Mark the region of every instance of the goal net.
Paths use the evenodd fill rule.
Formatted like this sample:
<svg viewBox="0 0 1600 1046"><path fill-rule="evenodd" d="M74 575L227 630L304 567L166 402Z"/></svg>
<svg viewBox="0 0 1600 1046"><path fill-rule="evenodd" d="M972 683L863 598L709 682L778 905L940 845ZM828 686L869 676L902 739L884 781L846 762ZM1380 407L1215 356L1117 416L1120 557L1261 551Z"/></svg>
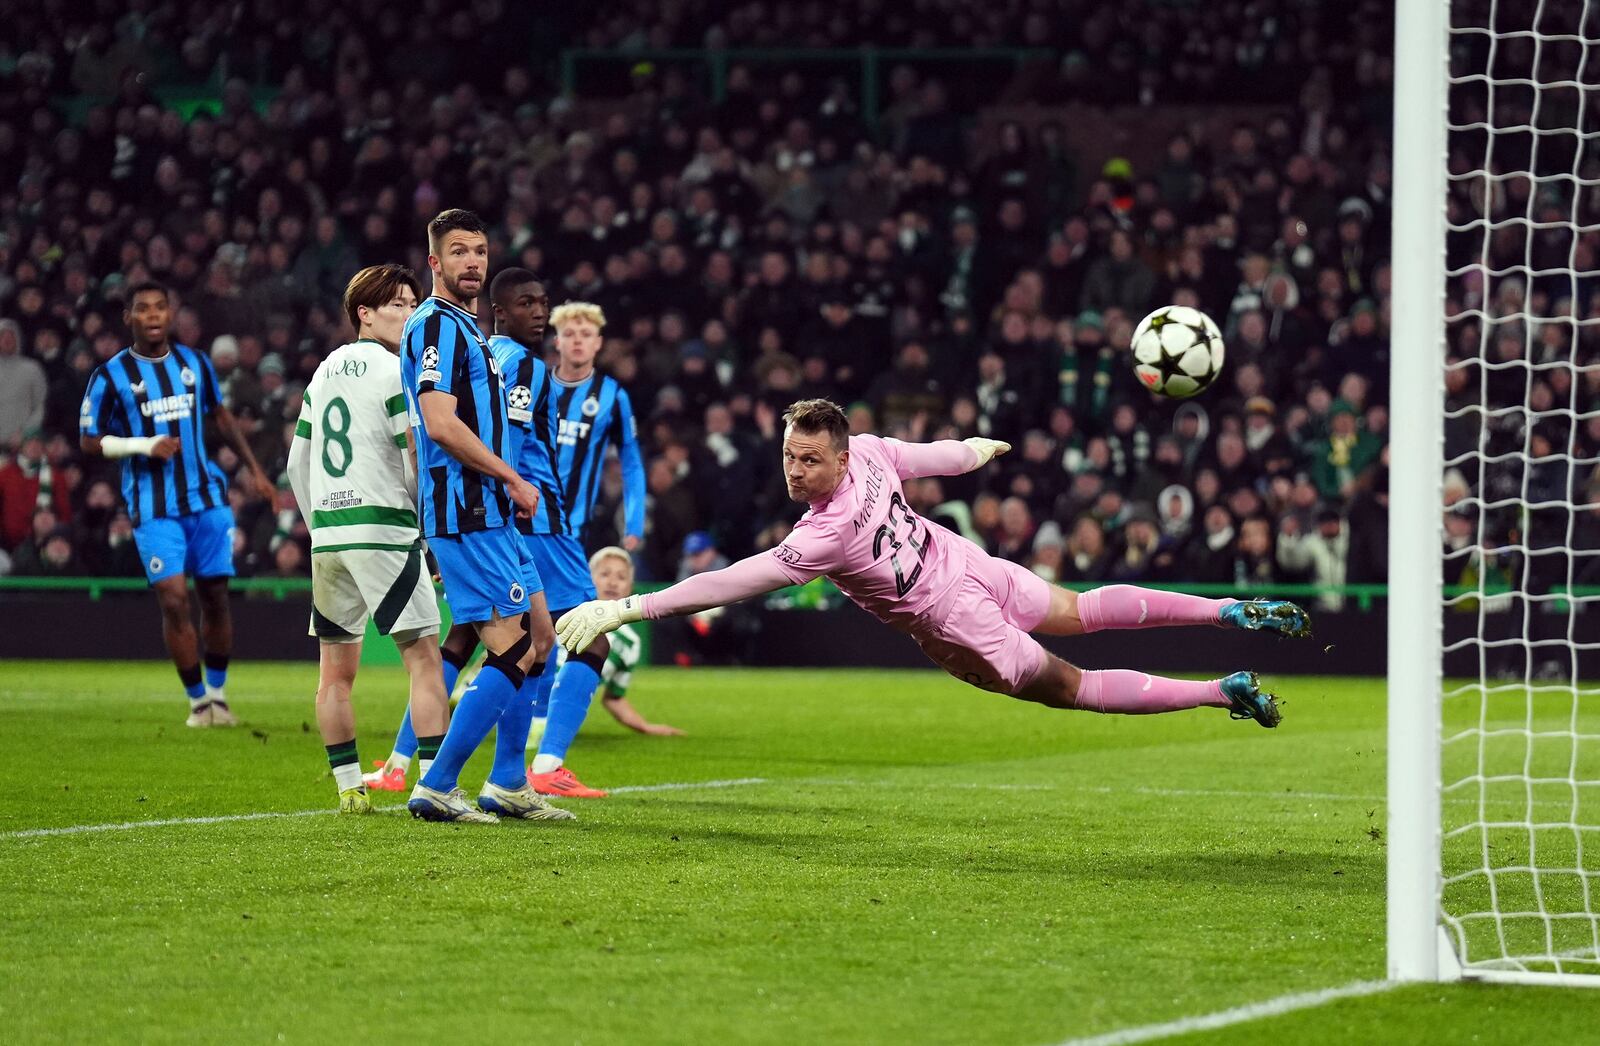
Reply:
<svg viewBox="0 0 1600 1046"><path fill-rule="evenodd" d="M1397 408L1391 524L1390 973L1402 979L1473 978L1600 984L1600 0L1407 0L1397 14L1394 389Z"/></svg>

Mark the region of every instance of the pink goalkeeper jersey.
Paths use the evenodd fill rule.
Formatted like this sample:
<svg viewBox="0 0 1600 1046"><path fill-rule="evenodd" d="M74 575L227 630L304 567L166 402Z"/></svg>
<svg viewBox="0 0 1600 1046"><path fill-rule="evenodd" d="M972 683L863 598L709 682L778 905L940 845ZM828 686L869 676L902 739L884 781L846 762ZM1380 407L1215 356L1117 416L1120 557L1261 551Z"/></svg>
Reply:
<svg viewBox="0 0 1600 1046"><path fill-rule="evenodd" d="M965 539L914 514L905 502L901 478L961 474L976 465L976 452L956 440L914 445L867 434L849 437L850 462L845 477L828 500L813 503L781 545L725 569L696 576L643 599L641 608L645 618L657 618L728 603L790 584L803 584L825 574L852 600L880 620L913 635L936 629L947 618L966 572Z"/></svg>

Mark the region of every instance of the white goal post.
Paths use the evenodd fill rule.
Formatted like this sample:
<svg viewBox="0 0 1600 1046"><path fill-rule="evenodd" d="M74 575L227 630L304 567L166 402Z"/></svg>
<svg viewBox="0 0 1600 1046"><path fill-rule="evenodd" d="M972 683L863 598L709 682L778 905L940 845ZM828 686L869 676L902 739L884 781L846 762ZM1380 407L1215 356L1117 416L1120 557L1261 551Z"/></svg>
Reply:
<svg viewBox="0 0 1600 1046"><path fill-rule="evenodd" d="M1600 452L1594 448L1599 322L1600 240L1600 0L1397 0L1395 21L1388 646L1387 975L1400 981L1477 980L1600 986L1600 596L1585 585L1600 575L1592 525L1600 519Z"/></svg>

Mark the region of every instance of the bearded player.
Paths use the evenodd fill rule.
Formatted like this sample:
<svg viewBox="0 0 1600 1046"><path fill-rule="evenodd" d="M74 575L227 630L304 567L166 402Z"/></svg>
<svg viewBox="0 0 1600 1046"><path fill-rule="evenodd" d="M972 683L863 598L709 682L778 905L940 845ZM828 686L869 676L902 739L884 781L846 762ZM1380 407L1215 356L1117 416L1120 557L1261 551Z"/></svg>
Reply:
<svg viewBox="0 0 1600 1046"><path fill-rule="evenodd" d="M693 576L657 593L584 603L557 622L558 637L569 650L584 650L596 637L631 622L696 612L826 576L868 613L914 638L927 656L948 673L976 687L1052 707L1107 713L1144 714L1211 706L1274 728L1281 718L1274 696L1261 691L1255 672L1242 671L1214 681L1187 681L1125 670L1084 671L1047 652L1030 633L1075 635L1108 629L1207 624L1305 637L1310 631L1309 616L1289 602L1216 600L1116 584L1080 594L1053 586L1020 566L990 556L968 540L910 512L901 487L905 478L969 473L1010 448L1006 443L976 437L915 445L869 435L851 436L842 408L826 400L803 400L786 410L783 461L789 496L810 506L783 544L723 569Z"/></svg>

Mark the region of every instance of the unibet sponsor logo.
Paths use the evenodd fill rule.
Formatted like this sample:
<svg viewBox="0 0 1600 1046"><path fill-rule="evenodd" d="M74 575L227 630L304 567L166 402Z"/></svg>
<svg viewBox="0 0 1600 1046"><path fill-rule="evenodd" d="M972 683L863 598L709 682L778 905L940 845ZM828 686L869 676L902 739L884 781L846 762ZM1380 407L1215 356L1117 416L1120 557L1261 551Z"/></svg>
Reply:
<svg viewBox="0 0 1600 1046"><path fill-rule="evenodd" d="M574 446L581 439L586 439L592 424L585 422L576 422L564 418L559 420L558 443L563 445Z"/></svg>
<svg viewBox="0 0 1600 1046"><path fill-rule="evenodd" d="M142 416L158 422L162 422L190 418L195 398L191 392L160 397L139 403Z"/></svg>

